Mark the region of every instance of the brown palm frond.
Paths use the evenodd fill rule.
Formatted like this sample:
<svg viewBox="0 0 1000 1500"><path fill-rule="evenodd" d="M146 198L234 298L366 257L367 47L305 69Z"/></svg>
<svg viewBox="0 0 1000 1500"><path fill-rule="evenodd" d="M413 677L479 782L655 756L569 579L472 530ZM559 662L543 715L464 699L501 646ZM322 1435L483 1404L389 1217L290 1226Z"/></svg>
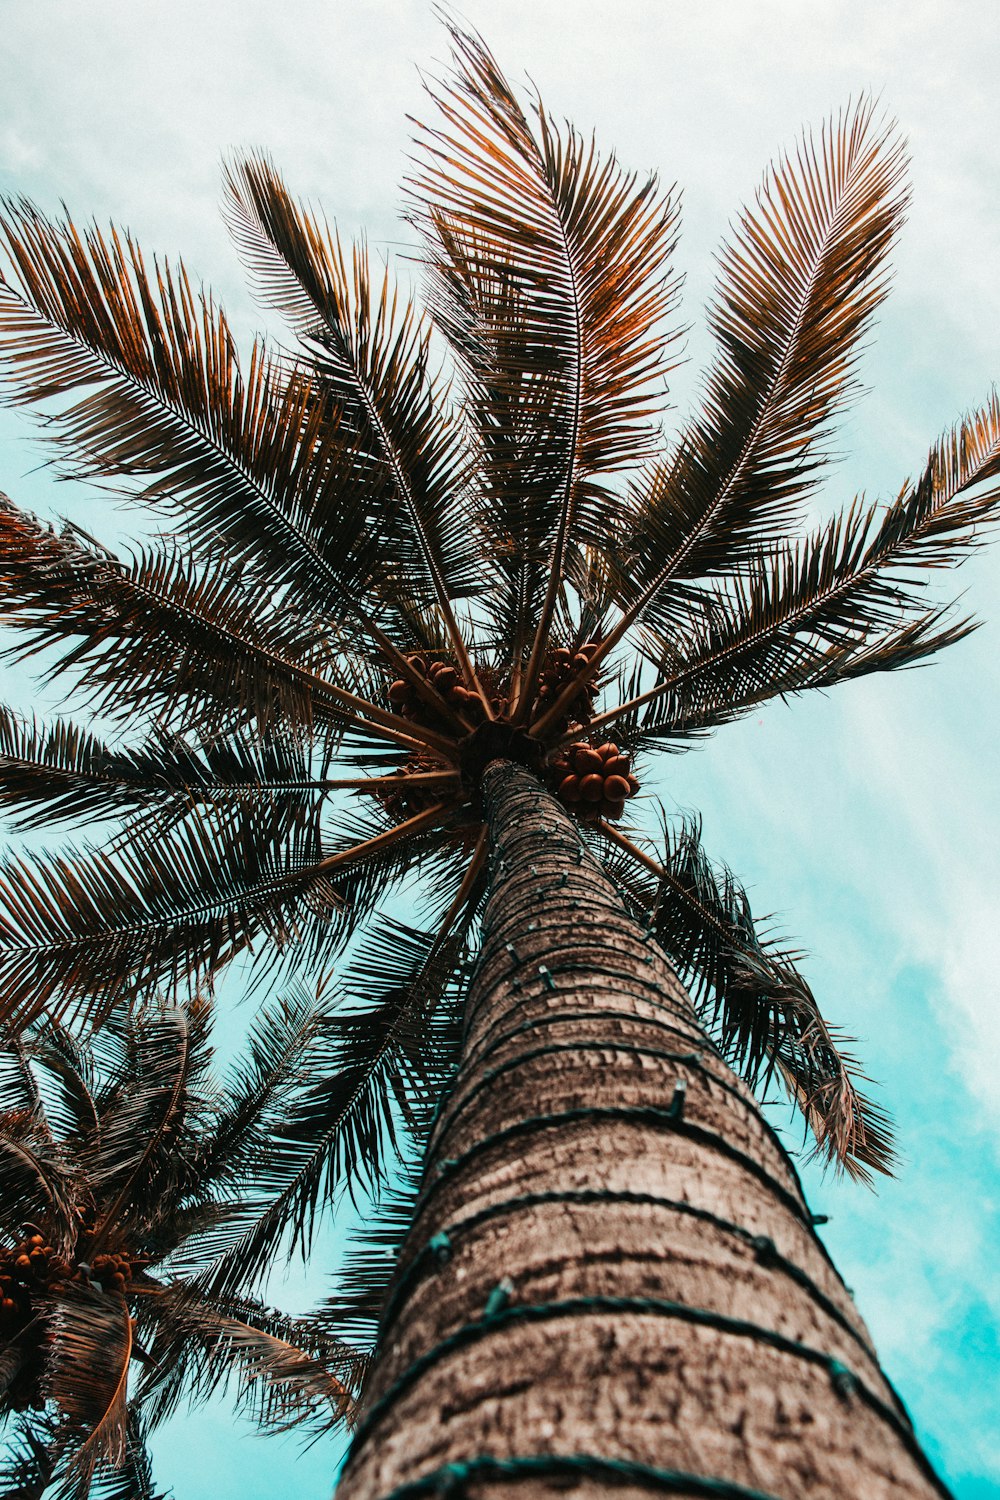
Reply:
<svg viewBox="0 0 1000 1500"><path fill-rule="evenodd" d="M146 501L169 505L211 547L222 537L234 563L266 553L275 578L294 588L312 609L340 614L359 602L352 571L371 555L361 492L338 508L340 531L319 537L309 519L344 440L332 415L305 380L281 378L261 346L256 346L244 371L228 324L209 296L194 291L184 270L156 262L150 275L136 243L112 229L106 237L93 225L81 232L70 219L52 223L28 202L5 200L0 217L8 264L0 288L0 345L6 357L4 376L9 399L32 406L69 396L46 425L46 433L60 443L75 474L127 481Z"/></svg>
<svg viewBox="0 0 1000 1500"><path fill-rule="evenodd" d="M0 496L0 589L6 605L2 618L28 637L18 654L30 655L46 646L70 644L49 674L84 672L84 696L104 714L123 715L133 724L137 699L148 716L180 716L186 729L202 721L210 727L231 724L234 698L241 712L266 725L275 718L308 728L315 717L340 730L350 726L363 740L370 736L413 750L428 746L450 754L451 743L427 727L400 719L351 689L372 690L370 676L359 679L350 655L344 652L333 665L313 631L306 661L301 660L302 625L286 607L276 608L273 587L261 585L247 598L245 574L236 576L226 561L205 569L177 549L141 554L128 565L71 527L59 536Z"/></svg>
<svg viewBox="0 0 1000 1500"><path fill-rule="evenodd" d="M369 532L377 539L379 555L391 561L390 590L401 576L413 602L440 610L451 645L467 675L471 664L450 600L480 591L482 555L476 544L464 498L470 461L445 413L442 391L429 372L428 336L410 301L402 302L385 271L379 284L373 282L366 250L356 246L349 266L338 238L326 222L293 200L269 159L252 155L230 165L225 174L227 214L237 245L263 301L281 311L312 356L313 374L336 404L340 418L355 433L355 461L365 488Z"/></svg>
<svg viewBox="0 0 1000 1500"><path fill-rule="evenodd" d="M338 979L343 1004L326 1019L319 1039L323 1047L312 1054L317 1082L296 1098L286 1116L272 1127L271 1154L261 1173L268 1197L262 1202L247 1201L193 1248L206 1267L198 1281L217 1295L262 1273L283 1241L307 1250L321 1205L341 1193L374 1188L385 1178L389 1161L401 1153L400 1128L418 1132L427 1125L441 1088L455 1065L454 1017L465 977L461 960L471 916L467 907L465 917L449 912L439 928L422 932L383 917Z"/></svg>
<svg viewBox="0 0 1000 1500"><path fill-rule="evenodd" d="M195 1296L182 1287L168 1287L140 1301L139 1328L148 1345L150 1361L136 1391L137 1406L157 1425L173 1412L181 1396L189 1400L225 1393L235 1380L238 1385L234 1403L268 1431L284 1431L300 1424L322 1432L351 1418L357 1381L357 1351L323 1331L311 1319L289 1317L253 1298Z"/></svg>
<svg viewBox="0 0 1000 1500"><path fill-rule="evenodd" d="M538 101L535 130L482 39L451 25L455 79L429 90L442 122L420 130L418 159L411 182L412 216L426 236L432 312L453 347L468 386L468 406L483 460L484 517L514 593L521 595L521 633L525 646L536 637L525 688L532 688L558 587L580 545L620 529L619 508L602 479L649 456L667 368L662 321L673 306L676 283L666 268L676 231L677 205L674 198L606 159L572 130L562 130Z"/></svg>
<svg viewBox="0 0 1000 1500"><path fill-rule="evenodd" d="M127 1434L127 1384L133 1344L132 1323L123 1297L81 1285L69 1288L58 1297L53 1322L53 1347L49 1362L48 1395L58 1406L69 1424L84 1438L73 1458L73 1469L88 1479L99 1461L118 1467L124 1460Z"/></svg>
<svg viewBox="0 0 1000 1500"><path fill-rule="evenodd" d="M680 438L675 455L646 481L642 521L636 535L635 592L651 592L650 618L671 621L670 582L734 568L768 536L786 531L795 508L813 487L824 460L823 440L854 389L860 342L888 288L887 254L900 228L907 201L905 151L893 124L877 119L873 100L866 98L825 124L818 139L805 134L793 154L773 166L757 195L756 209L743 210L733 243L722 250L720 283L709 321L721 347L705 392L704 413Z"/></svg>
<svg viewBox="0 0 1000 1500"><path fill-rule="evenodd" d="M844 1040L825 1022L811 989L796 967L795 955L758 931L745 890L727 867L713 865L702 848L698 821L684 818L674 831L664 819L656 855L650 854L607 823L598 830L619 855L611 863L618 882L701 1004L703 1017L715 1032L725 1056L756 1087L778 1076L815 1137L815 1152L860 1181L870 1182L872 1170L891 1175L896 1159L889 1116L862 1091L865 1079Z"/></svg>
<svg viewBox="0 0 1000 1500"><path fill-rule="evenodd" d="M54 1244L62 1251L72 1244L75 1237L78 1194L77 1174L45 1122L39 1120L36 1112L5 1111L0 1117L0 1232L11 1243L15 1243L24 1222L45 1223L50 1229Z"/></svg>
<svg viewBox="0 0 1000 1500"><path fill-rule="evenodd" d="M210 1059L208 1040L210 1011L208 1003L197 998L186 1006L143 1006L128 1025L129 1069L136 1081L102 1111L101 1128L91 1171L102 1196L97 1217L87 1237L91 1255L106 1248L110 1237L118 1241L132 1239L137 1231L155 1224L160 1204L171 1205L195 1176L180 1143L192 1092L202 1080Z"/></svg>
<svg viewBox="0 0 1000 1500"><path fill-rule="evenodd" d="M629 545L630 566L619 568L624 613L591 664L591 676L637 621L646 621L668 636L687 620L693 579L751 568L767 544L787 534L825 465L830 425L856 388L855 372L864 333L888 289L887 255L900 227L907 202L905 152L894 126L876 118L873 101L866 98L823 126L818 140L806 133L794 154L773 166L757 195L756 210L744 209L733 243L722 250L720 283L710 319L720 352L707 380L701 415L681 434L673 454L641 476L634 496L640 515ZM541 718L542 731L562 712L577 683Z"/></svg>
<svg viewBox="0 0 1000 1500"><path fill-rule="evenodd" d="M1000 473L1000 401L996 397L946 433L932 449L922 475L888 507L851 505L808 540L762 555L748 576L701 595L699 613L690 612L686 631L660 650L660 681L595 719L594 728L634 715L642 706L658 704L656 714L642 724L646 732L681 734L727 720L768 698L812 686L826 687L855 675L907 666L959 640L975 628L972 620L955 618L949 606L927 607L924 591L926 569L957 566L981 545L1000 521L1000 486L987 483ZM713 705L712 712L698 712L698 702Z"/></svg>
<svg viewBox="0 0 1000 1500"><path fill-rule="evenodd" d="M246 947L257 933L265 933L281 950L297 935L310 891L323 889L326 873L313 871L319 851L272 839L268 808L230 809L222 821L194 820L173 831L169 838L107 854L94 849L75 856L9 858L0 871L0 972L3 982L2 1013L22 1026L46 1008L56 1017L70 1011L79 1018L100 1019L123 994L134 994L152 982L195 984L225 959ZM331 935L346 925L342 911L323 897Z"/></svg>

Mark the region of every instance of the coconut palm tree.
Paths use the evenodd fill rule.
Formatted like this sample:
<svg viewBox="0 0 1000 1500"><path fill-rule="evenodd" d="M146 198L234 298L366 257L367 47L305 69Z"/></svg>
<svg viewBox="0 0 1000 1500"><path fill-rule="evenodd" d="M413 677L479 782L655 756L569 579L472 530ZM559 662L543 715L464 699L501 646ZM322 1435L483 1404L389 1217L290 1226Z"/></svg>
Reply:
<svg viewBox="0 0 1000 1500"><path fill-rule="evenodd" d="M6 204L0 339L7 399L43 409L64 470L155 509L170 529L122 556L68 523L58 532L4 502L0 582L8 625L95 717L89 729L6 720L2 773L6 805L27 824L90 820L113 830L66 854L12 856L0 875L0 971L7 1017L21 1027L40 1015L97 1023L150 988L206 985L231 957L252 949L255 979L297 962L324 969L350 948L324 1075L287 1111L272 1163L273 1213L228 1234L209 1283L214 1296L265 1262L278 1231L308 1247L314 1212L332 1193L378 1183L395 1142L425 1144L425 1161L323 1315L335 1330L378 1326L375 1356L342 1493L369 1498L553 1485L738 1496L941 1494L849 1297L816 1237L794 1168L754 1096L774 1079L800 1107L822 1155L860 1177L892 1166L889 1125L789 953L757 930L739 882L702 851L697 826L637 819L638 772L768 701L922 661L973 627L924 593L928 570L959 564L998 515L1000 408L994 400L949 431L892 502L808 521L835 422L855 388L858 350L888 286L887 257L906 208L904 147L863 100L774 164L723 250L710 323L717 345L700 408L670 443L658 425L674 341L676 200L513 91L482 41L453 27L454 73L430 89L435 115L418 133L410 215L422 238L429 313L289 191L264 155L226 167L226 214L257 294L291 329L290 347L258 341L243 362L218 303L122 233L49 220L27 202ZM419 906L421 926L401 926L381 909L393 890Z"/></svg>
<svg viewBox="0 0 1000 1500"><path fill-rule="evenodd" d="M300 995L264 1011L256 1025L246 1060L224 1093L210 1075L209 1007L205 1002L114 1011L98 1037L85 1047L56 1023L5 1036L0 1061L0 1412L9 1440L2 1492L25 1500L45 1494L153 1497L146 1434L184 1399L202 1398L235 1383L237 1400L265 1427L305 1420L321 1431L348 1415L360 1368L355 1354L308 1320L286 1317L247 1294L212 1295L206 1283L228 1224L238 1233L265 1208L268 1139L297 1091L322 1027L322 1007Z"/></svg>

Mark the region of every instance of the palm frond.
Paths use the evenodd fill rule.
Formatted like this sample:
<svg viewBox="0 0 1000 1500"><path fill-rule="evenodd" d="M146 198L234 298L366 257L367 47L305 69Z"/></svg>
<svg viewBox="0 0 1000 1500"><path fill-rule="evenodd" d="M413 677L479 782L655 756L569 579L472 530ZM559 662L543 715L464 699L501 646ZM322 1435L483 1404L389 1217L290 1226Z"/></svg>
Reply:
<svg viewBox="0 0 1000 1500"><path fill-rule="evenodd" d="M307 1250L321 1206L341 1193L375 1188L384 1177L390 1158L400 1152L400 1127L417 1128L428 1117L455 1060L454 1045L441 1045L453 1032L454 1008L448 997L464 977L459 965L464 942L463 924L448 932L419 931L384 918L369 933L337 984L346 1005L326 1019L310 1056L309 1076L321 1080L300 1091L272 1132L270 1157L258 1181L266 1196L256 1203L249 1201L200 1250L207 1257L218 1250L202 1280L218 1294L264 1269L283 1240Z"/></svg>
<svg viewBox="0 0 1000 1500"><path fill-rule="evenodd" d="M399 719L353 691L372 692L372 679L362 655L359 665L337 632L318 631L277 596L272 582L258 581L250 591L247 570L236 576L227 560L206 569L192 556L171 548L139 554L130 565L122 562L77 529L68 526L59 536L0 496L0 586L6 605L3 621L26 634L26 643L11 653L29 656L45 647L70 645L50 671L52 677L82 672L84 695L103 715L133 723L137 712L146 720L167 717L189 730L196 724L231 729L234 716L309 728L315 716L339 729L349 725L363 744L384 739L413 749L446 743L430 730Z"/></svg>
<svg viewBox="0 0 1000 1500"><path fill-rule="evenodd" d="M250 1297L194 1297L185 1291L169 1289L143 1301L139 1311L139 1327L148 1344L149 1362L136 1391L136 1400L148 1420L157 1425L173 1412L182 1397L199 1401L237 1386L236 1405L267 1430L282 1431L294 1426L328 1431L350 1415L357 1382L357 1352L325 1332L309 1318L291 1318Z"/></svg>
<svg viewBox="0 0 1000 1500"><path fill-rule="evenodd" d="M186 1118L196 1089L202 1081L211 1057L208 1044L210 1007L199 998L186 1005L147 1005L124 1020L128 1033L128 1069L114 1102L102 1112L100 1136L89 1162L91 1180L100 1196L99 1214L91 1236L91 1253L111 1242L134 1240L136 1234L168 1218L185 1189L198 1180Z"/></svg>
<svg viewBox="0 0 1000 1500"><path fill-rule="evenodd" d="M54 1246L62 1253L74 1243L76 1234L77 1178L72 1166L45 1124L39 1123L33 1114L10 1112L0 1117L0 1224L3 1234L13 1242L18 1238L26 1223L44 1224Z"/></svg>
<svg viewBox="0 0 1000 1500"><path fill-rule="evenodd" d="M601 829L618 854L611 862L614 877L637 911L646 915L648 929L701 1003L702 1018L714 1032L727 1059L753 1085L765 1087L776 1074L802 1113L814 1136L817 1153L860 1180L870 1181L870 1169L891 1174L895 1160L890 1123L886 1113L861 1090L864 1077L844 1043L824 1020L811 989L796 968L794 955L758 931L745 890L727 867L714 866L701 847L699 821L685 817L674 831L664 819L661 844L654 860L606 824Z"/></svg>
<svg viewBox="0 0 1000 1500"><path fill-rule="evenodd" d="M261 299L281 312L309 352L314 373L353 437L358 479L366 497L367 523L378 556L391 565L382 586L404 593L414 604L440 608L455 650L463 645L449 601L480 590L482 557L464 503L469 460L445 415L442 390L430 374L428 337L410 302L401 303L387 272L374 283L365 249L356 247L349 265L337 235L323 219L292 199L273 164L263 155L251 155L230 165L225 174L227 216L237 244Z"/></svg>
<svg viewBox="0 0 1000 1500"><path fill-rule="evenodd" d="M21 1414L14 1432L6 1434L6 1441L0 1449L0 1491L6 1500L41 1500L52 1483L60 1462L61 1450L59 1419L49 1412Z"/></svg>
<svg viewBox="0 0 1000 1500"><path fill-rule="evenodd" d="M822 469L830 423L853 393L860 342L888 288L887 255L901 224L906 204L904 149L894 126L877 119L873 101L865 99L825 124L818 139L807 133L794 153L773 166L757 195L756 209L743 210L732 245L723 248L719 289L709 319L720 349L707 383L702 415L682 434L673 457L648 476L639 492L643 515L634 540L633 594L646 599L645 616L667 629L678 606L678 581L742 566L769 539L785 531Z"/></svg>
<svg viewBox="0 0 1000 1500"><path fill-rule="evenodd" d="M595 719L595 727L631 719L647 738L689 735L725 722L772 697L835 683L872 672L907 667L966 637L976 623L956 616L952 607L929 604L925 593L928 570L958 566L981 545L1000 519L1000 486L992 483L1000 472L1000 401L994 397L935 443L921 476L888 507L851 505L808 539L761 556L747 578L734 578L690 601L685 630L660 643L658 682Z"/></svg>
<svg viewBox="0 0 1000 1500"><path fill-rule="evenodd" d="M133 1346L132 1323L123 1298L81 1286L72 1286L56 1299L47 1389L70 1425L84 1438L72 1459L73 1470L88 1478L98 1463L120 1465L125 1458L127 1435L127 1381Z"/></svg>
<svg viewBox="0 0 1000 1500"><path fill-rule="evenodd" d="M53 1496L53 1500L171 1500L171 1493L158 1490L154 1482L151 1459L147 1445L147 1425L134 1405L130 1404L126 1416L125 1448L121 1461L115 1464L97 1463L84 1495L78 1490L70 1496L60 1492Z"/></svg>
<svg viewBox="0 0 1000 1500"><path fill-rule="evenodd" d="M96 1101L97 1083L91 1050L81 1045L66 1028L50 1018L43 1019L21 1032L13 1042L45 1077L44 1108L53 1134L64 1143L72 1143L71 1149L80 1149L95 1136L99 1126Z"/></svg>
<svg viewBox="0 0 1000 1500"><path fill-rule="evenodd" d="M582 544L620 532L619 507L604 482L607 475L635 464L653 451L653 427L667 370L662 322L673 305L676 283L666 269L676 230L677 201L598 153L571 129L562 130L538 100L534 103L535 129L481 38L450 25L455 78L429 90L442 120L419 133L412 216L426 236L431 311L453 347L467 385L467 406L483 462L483 518L513 593L520 597L521 639L536 618L538 651L544 643L556 591Z"/></svg>
<svg viewBox="0 0 1000 1500"><path fill-rule="evenodd" d="M110 854L92 850L73 856L26 855L9 859L0 870L0 973L3 983L2 1013L23 1025L47 1006L52 1014L100 1018L121 998L158 983L196 985L225 959L247 947L257 935L266 935L277 952L299 935L307 898L322 905L329 923L338 927L338 899L331 899L328 879L314 869L319 850L303 841L273 840L268 808L231 808L221 820L194 820L174 830L167 839Z"/></svg>
<svg viewBox="0 0 1000 1500"><path fill-rule="evenodd" d="M311 1071L311 1051L333 1000L322 980L313 990L301 983L290 987L280 998L264 1007L251 1025L240 1059L231 1069L210 1130L202 1143L196 1162L196 1175L200 1186L218 1188L241 1186L257 1161L266 1157L274 1127L292 1091L301 1086Z"/></svg>
<svg viewBox="0 0 1000 1500"><path fill-rule="evenodd" d="M367 532L364 487L337 483L353 469L353 438L342 433L333 407L301 374L279 373L261 345L255 345L247 368L242 370L229 324L210 296L194 291L184 270L157 261L149 273L138 246L127 236L48 220L28 201L7 199L0 210L0 229L7 251L7 271L0 285L0 339L8 400L35 406L58 400L45 431L59 443L71 473L120 481L145 502L167 506L200 544L213 551L222 540L231 565L267 563L274 587L284 586L313 613L362 621L373 547ZM325 510L322 530L312 519L317 506ZM338 490L335 508L325 499L330 488Z"/></svg>

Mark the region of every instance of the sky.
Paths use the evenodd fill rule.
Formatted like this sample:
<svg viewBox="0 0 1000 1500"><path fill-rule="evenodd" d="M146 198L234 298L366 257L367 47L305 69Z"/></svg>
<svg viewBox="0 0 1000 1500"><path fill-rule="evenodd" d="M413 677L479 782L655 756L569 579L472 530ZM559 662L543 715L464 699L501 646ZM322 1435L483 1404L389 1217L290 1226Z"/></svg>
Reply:
<svg viewBox="0 0 1000 1500"><path fill-rule="evenodd" d="M804 968L829 1017L850 1032L897 1123L903 1161L897 1179L873 1193L805 1169L812 1206L832 1219L823 1231L932 1456L960 1500L1000 1495L998 1370L1000 1183L1000 855L1000 549L994 547L945 581L986 624L974 637L926 667L767 709L687 756L664 758L654 784L667 806L701 811L706 848L745 879L757 913L770 912L808 956ZM895 285L862 367L866 393L842 425L825 502L893 496L944 427L984 399L1000 373L1000 92L1000 30L992 4L844 0L654 0L466 0L461 14L481 30L511 77L530 76L546 103L637 169L654 169L683 188L688 361L673 378L678 421L694 402L708 347L701 316L714 276L713 251L770 158L862 90L873 91L909 137L914 202L894 259ZM321 201L346 238L362 233L389 257L412 244L399 212L410 115L422 113L420 71L440 72L447 54L443 29L424 0L198 0L3 0L4 91L0 111L0 188L55 212L63 199L76 216L126 224L149 251L182 252L192 274L211 283L244 333L260 326L218 213L220 158L232 148L266 146L297 193ZM327 1495L335 1452L252 1438L222 1408L195 1416L156 1443L157 1480L185 1500ZM28 422L0 413L0 488L35 510L61 509L110 535L123 523L65 488L55 498ZM18 676L1 696L25 692Z"/></svg>

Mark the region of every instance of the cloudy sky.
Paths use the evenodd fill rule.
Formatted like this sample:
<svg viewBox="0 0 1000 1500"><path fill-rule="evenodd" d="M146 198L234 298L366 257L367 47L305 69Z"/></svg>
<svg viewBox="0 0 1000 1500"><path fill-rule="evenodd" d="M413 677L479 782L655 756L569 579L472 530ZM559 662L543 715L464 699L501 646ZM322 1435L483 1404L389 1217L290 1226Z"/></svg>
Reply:
<svg viewBox="0 0 1000 1500"><path fill-rule="evenodd" d="M904 1162L898 1179L874 1195L808 1172L813 1207L832 1216L826 1235L930 1451L962 1500L1000 1494L1000 1440L996 1423L1000 1161L1000 915L1000 789L997 782L1000 676L1000 551L995 548L950 580L987 624L976 636L930 667L770 710L665 766L657 789L668 804L701 809L707 847L747 880L758 912L771 911L810 954L807 971L831 1018L861 1037L863 1055L898 1123ZM868 392L845 422L827 494L831 506L860 491L887 498L922 464L929 442L1000 377L1000 92L1000 32L993 7L968 0L848 3L843 0L686 0L466 0L462 14L480 28L511 75L529 75L554 113L568 116L638 169L655 168L684 189L689 364L678 372L672 396L681 415L695 398L706 345L699 318L713 278L713 249L770 157L861 90L872 90L900 121L912 149L913 206L895 259L896 284L862 371ZM217 213L220 156L233 147L266 145L297 192L321 200L347 237L362 231L389 256L410 243L398 211L410 113L422 113L419 69L438 72L446 58L443 32L426 0L126 0L4 0L4 90L0 113L0 183L5 191L129 226L148 249L183 253L193 274L215 285L240 329L259 325ZM185 1500L327 1494L332 1452L233 1439L229 1421L212 1412L158 1444L158 1480ZM54 500L24 419L1 417L0 488L37 510L77 507L91 525L102 520L84 498L62 491Z"/></svg>

